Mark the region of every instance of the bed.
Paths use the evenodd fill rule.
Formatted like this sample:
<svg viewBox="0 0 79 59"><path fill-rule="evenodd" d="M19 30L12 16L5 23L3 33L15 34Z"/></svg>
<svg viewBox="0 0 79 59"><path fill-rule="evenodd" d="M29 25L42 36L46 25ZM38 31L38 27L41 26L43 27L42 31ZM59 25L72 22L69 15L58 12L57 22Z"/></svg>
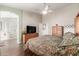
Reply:
<svg viewBox="0 0 79 59"><path fill-rule="evenodd" d="M31 51L35 54L39 56L57 56L70 55L79 55L79 41L78 37L76 37L73 33L69 32L65 33L63 37L54 36L50 35L46 35L35 38L29 39L25 45L25 49L29 49Z"/></svg>
<svg viewBox="0 0 79 59"><path fill-rule="evenodd" d="M32 52L31 56L32 55L45 56L69 56L67 55L79 56L79 38L78 32L79 34L79 28L78 30L79 26L78 27L79 23L78 25L79 16L78 18L79 15L79 14L78 14L75 19L75 23L73 26L73 24L71 25L65 25L64 28L65 28L67 32L65 33L63 30L63 27L58 25L57 23L56 26L55 25L52 29L53 32L51 33L54 34L53 36L51 35L40 36L40 37L29 39L25 45L25 50L29 49L27 50ZM75 32L78 36L74 35L76 34L71 33L72 30L69 29L75 29ZM63 36L63 31L65 34ZM71 30L70 31L70 32L67 31ZM63 37L58 37L61 36ZM74 27L75 24L75 28Z"/></svg>

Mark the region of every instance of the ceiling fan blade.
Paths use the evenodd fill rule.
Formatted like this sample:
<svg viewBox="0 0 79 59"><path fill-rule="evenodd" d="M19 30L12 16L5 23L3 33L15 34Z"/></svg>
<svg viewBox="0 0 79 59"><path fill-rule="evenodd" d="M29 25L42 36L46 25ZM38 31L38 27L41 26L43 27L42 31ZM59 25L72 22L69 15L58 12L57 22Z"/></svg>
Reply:
<svg viewBox="0 0 79 59"><path fill-rule="evenodd" d="M54 12L52 10L48 10L48 12Z"/></svg>
<svg viewBox="0 0 79 59"><path fill-rule="evenodd" d="M45 15L52 12L52 11L49 7L48 5L45 5L44 9L42 10L42 14Z"/></svg>
<svg viewBox="0 0 79 59"><path fill-rule="evenodd" d="M45 10L48 10L49 6L48 8L48 5L46 5Z"/></svg>

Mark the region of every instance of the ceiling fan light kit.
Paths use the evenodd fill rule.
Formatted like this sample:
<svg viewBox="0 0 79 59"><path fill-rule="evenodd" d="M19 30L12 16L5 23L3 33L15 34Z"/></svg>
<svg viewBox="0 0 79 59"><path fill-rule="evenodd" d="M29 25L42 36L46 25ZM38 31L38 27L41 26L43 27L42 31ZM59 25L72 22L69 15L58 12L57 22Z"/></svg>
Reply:
<svg viewBox="0 0 79 59"><path fill-rule="evenodd" d="M46 15L48 12L45 10L43 10L42 13L44 15Z"/></svg>
<svg viewBox="0 0 79 59"><path fill-rule="evenodd" d="M53 12L51 11L53 10L49 9L49 5L45 4L44 5L44 10L42 12L43 15L45 15L49 13L49 12Z"/></svg>

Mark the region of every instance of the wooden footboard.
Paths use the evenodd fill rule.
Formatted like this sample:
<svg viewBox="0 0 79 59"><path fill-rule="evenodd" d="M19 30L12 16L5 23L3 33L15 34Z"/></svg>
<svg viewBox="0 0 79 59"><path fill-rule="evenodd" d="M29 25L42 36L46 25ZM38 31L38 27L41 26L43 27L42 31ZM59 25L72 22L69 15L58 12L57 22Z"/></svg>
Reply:
<svg viewBox="0 0 79 59"><path fill-rule="evenodd" d="M24 55L27 56L39 56L33 52L28 48L24 51Z"/></svg>

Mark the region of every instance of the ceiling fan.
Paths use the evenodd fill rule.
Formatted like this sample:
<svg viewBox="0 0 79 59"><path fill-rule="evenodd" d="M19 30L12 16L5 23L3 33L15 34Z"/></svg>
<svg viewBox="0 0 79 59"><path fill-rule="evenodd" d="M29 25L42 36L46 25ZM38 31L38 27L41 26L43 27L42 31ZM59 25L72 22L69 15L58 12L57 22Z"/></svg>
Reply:
<svg viewBox="0 0 79 59"><path fill-rule="evenodd" d="M44 3L44 9L42 10L42 14L45 15L52 12L52 11L49 6L49 5Z"/></svg>

